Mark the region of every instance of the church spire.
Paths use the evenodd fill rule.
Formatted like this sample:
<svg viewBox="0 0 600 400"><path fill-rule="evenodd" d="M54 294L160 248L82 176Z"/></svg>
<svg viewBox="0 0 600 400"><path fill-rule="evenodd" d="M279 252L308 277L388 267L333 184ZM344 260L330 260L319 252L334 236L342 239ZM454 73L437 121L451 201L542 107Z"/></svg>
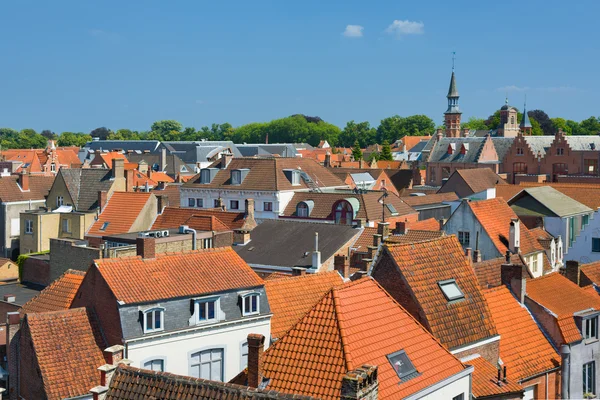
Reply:
<svg viewBox="0 0 600 400"><path fill-rule="evenodd" d="M453 51L452 64L452 72L450 84L447 96L448 106L445 115L446 137L460 137L460 122L461 112L459 108L459 94L457 88L454 68L455 58L455 54Z"/></svg>
<svg viewBox="0 0 600 400"><path fill-rule="evenodd" d="M525 99L523 111L523 116L520 124L520 128L521 132L525 134L526 133L530 134L532 127L526 108L526 96Z"/></svg>

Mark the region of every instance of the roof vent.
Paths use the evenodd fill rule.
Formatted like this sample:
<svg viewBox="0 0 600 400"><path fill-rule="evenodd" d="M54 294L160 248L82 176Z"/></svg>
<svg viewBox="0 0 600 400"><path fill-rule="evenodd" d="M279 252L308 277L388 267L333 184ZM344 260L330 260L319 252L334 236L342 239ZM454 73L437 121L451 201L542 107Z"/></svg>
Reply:
<svg viewBox="0 0 600 400"><path fill-rule="evenodd" d="M16 299L15 295L9 294L5 294L3 298L5 302L12 303L13 303L17 300Z"/></svg>

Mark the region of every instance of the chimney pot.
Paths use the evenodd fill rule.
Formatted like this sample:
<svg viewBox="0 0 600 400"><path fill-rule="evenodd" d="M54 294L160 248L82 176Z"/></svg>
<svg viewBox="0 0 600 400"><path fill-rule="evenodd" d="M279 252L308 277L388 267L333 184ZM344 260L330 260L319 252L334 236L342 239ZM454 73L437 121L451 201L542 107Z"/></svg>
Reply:
<svg viewBox="0 0 600 400"><path fill-rule="evenodd" d="M580 276L581 278L580 267L581 267L579 262L575 260L569 260L565 262L564 273L565 277L579 286L581 286L581 281Z"/></svg>
<svg viewBox="0 0 600 400"><path fill-rule="evenodd" d="M5 294L3 298L5 302L12 303L13 303L17 300L16 299L15 295L9 294Z"/></svg>
<svg viewBox="0 0 600 400"><path fill-rule="evenodd" d="M377 233L382 236L382 240L385 240L389 235L389 225L391 225L387 222L378 222L377 225Z"/></svg>
<svg viewBox="0 0 600 400"><path fill-rule="evenodd" d="M258 388L263 379L262 360L265 338L262 334L256 334L250 333L247 338L248 348L248 386L252 388Z"/></svg>
<svg viewBox="0 0 600 400"><path fill-rule="evenodd" d="M124 346L120 345L115 345L105 349L103 352L104 357L107 364L114 365L118 364L124 357Z"/></svg>
<svg viewBox="0 0 600 400"><path fill-rule="evenodd" d="M481 252L480 250L475 250L473 254L474 254L474 262L478 263L482 261L482 257Z"/></svg>
<svg viewBox="0 0 600 400"><path fill-rule="evenodd" d="M509 250L514 254L518 254L520 246L520 222L518 218L512 219L511 220L509 228Z"/></svg>
<svg viewBox="0 0 600 400"><path fill-rule="evenodd" d="M473 260L472 249L470 247L465 249L465 256L471 261Z"/></svg>
<svg viewBox="0 0 600 400"><path fill-rule="evenodd" d="M335 255L334 258L334 269L339 272L342 277L346 279L350 278L350 266L349 259L347 256L343 255Z"/></svg>
<svg viewBox="0 0 600 400"><path fill-rule="evenodd" d="M306 274L306 269L301 267L292 267L292 276L302 276Z"/></svg>
<svg viewBox="0 0 600 400"><path fill-rule="evenodd" d="M340 399L343 400L353 400L376 399L378 398L378 366L364 365L363 366L352 371L348 371L342 380L341 394Z"/></svg>
<svg viewBox="0 0 600 400"><path fill-rule="evenodd" d="M169 200L168 196L163 194L164 195L158 195L156 196L157 200L157 213L161 215L164 209L164 208L169 206Z"/></svg>

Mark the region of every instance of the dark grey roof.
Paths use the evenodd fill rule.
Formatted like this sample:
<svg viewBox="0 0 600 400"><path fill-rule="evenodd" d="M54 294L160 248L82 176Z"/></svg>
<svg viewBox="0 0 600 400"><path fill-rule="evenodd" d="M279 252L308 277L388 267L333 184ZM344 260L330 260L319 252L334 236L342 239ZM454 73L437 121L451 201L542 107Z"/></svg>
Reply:
<svg viewBox="0 0 600 400"><path fill-rule="evenodd" d="M11 304L13 304L21 306L39 294L44 287L40 285L29 283L8 283L0 286L0 300L3 300L5 295L15 295L15 302Z"/></svg>
<svg viewBox="0 0 600 400"><path fill-rule="evenodd" d="M449 162L470 163L474 163L478 162L479 156L485 142L486 138L473 137L463 138L453 138L443 137L436 143L431 152L429 160L431 162ZM463 144L468 145L468 149L464 155L459 152ZM455 149L452 154L448 154L448 148L450 145L454 145Z"/></svg>
<svg viewBox="0 0 600 400"><path fill-rule="evenodd" d="M566 195L550 186L541 186L539 187L534 187L526 188L518 195L511 199L510 204L519 203L519 199L527 195L532 197L557 216L562 218L587 213L593 213L592 209Z"/></svg>
<svg viewBox="0 0 600 400"><path fill-rule="evenodd" d="M524 106L523 117L520 124L520 128L531 128L532 126L527 112L525 107Z"/></svg>
<svg viewBox="0 0 600 400"><path fill-rule="evenodd" d="M543 156L545 155L547 150L551 145L554 139L554 136L524 136L524 138L534 154L537 156L538 152Z"/></svg>
<svg viewBox="0 0 600 400"><path fill-rule="evenodd" d="M459 97L459 94L456 85L456 83L455 74L453 70L451 77L451 80L447 97Z"/></svg>
<svg viewBox="0 0 600 400"><path fill-rule="evenodd" d="M237 149L236 145L231 141L169 141L164 143L172 147L176 153L183 161L187 163L206 162L208 157L213 155L225 149L229 149L234 156L235 157L242 157L242 155Z"/></svg>
<svg viewBox="0 0 600 400"><path fill-rule="evenodd" d="M575 151L579 151L600 150L600 137L596 135L581 135L577 136L564 136L571 149ZM594 147L592 150L592 146Z"/></svg>
<svg viewBox="0 0 600 400"><path fill-rule="evenodd" d="M294 144L285 144L238 144L237 149L245 155L243 156L266 155L277 155L281 157L297 157L297 152L296 148Z"/></svg>
<svg viewBox="0 0 600 400"><path fill-rule="evenodd" d="M112 173L111 169L81 168L61 168L58 174L62 176L69 192L74 203L75 211L90 211L98 208L98 191L109 191L113 184Z"/></svg>
<svg viewBox="0 0 600 400"><path fill-rule="evenodd" d="M472 137L484 137L488 135L489 133L490 135L492 134L492 130L487 129L483 130L478 130L472 129L471 131L470 129L469 136Z"/></svg>
<svg viewBox="0 0 600 400"><path fill-rule="evenodd" d="M267 156L272 154L264 150L260 147L254 146L239 146L239 144L237 148L240 153L241 153L243 157L263 156Z"/></svg>
<svg viewBox="0 0 600 400"><path fill-rule="evenodd" d="M140 154L134 153L132 154L128 154L126 155L129 162L135 163L139 164L141 161L145 161L151 169L155 164L160 168L161 159L162 155L160 153ZM185 164L177 155L173 154L166 154L166 168L164 168L165 172L169 175L173 177L181 172L181 166ZM186 167L186 171L190 173L194 173L194 169L190 170Z"/></svg>
<svg viewBox="0 0 600 400"><path fill-rule="evenodd" d="M508 137L492 137L491 139L493 143L500 161L503 161L506 155L509 151L514 141L514 138Z"/></svg>
<svg viewBox="0 0 600 400"><path fill-rule="evenodd" d="M256 227L251 233L251 241L243 246L235 246L234 250L249 264L259 266L301 267L310 268L312 263L312 254L315 244L315 232L319 233L319 249L321 253L321 260L325 261L331 257L356 235L360 233L360 230L344 225L276 220L265 220Z"/></svg>
<svg viewBox="0 0 600 400"><path fill-rule="evenodd" d="M418 142L418 143L408 150L410 152L420 152L424 149L428 142L428 140L422 140Z"/></svg>
<svg viewBox="0 0 600 400"><path fill-rule="evenodd" d="M98 141L91 141L85 144L84 148L90 150L98 151L101 150L106 150L110 151L115 150L125 150L123 151L134 150L155 152L159 151L161 142L157 140L100 140Z"/></svg>

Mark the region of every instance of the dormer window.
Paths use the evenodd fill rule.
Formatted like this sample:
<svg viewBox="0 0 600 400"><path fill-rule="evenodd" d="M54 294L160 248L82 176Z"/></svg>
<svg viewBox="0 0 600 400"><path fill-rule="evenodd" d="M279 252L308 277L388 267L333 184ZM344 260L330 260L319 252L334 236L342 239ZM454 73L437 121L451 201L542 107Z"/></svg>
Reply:
<svg viewBox="0 0 600 400"><path fill-rule="evenodd" d="M250 293L242 296L242 315L247 316L259 314L259 293Z"/></svg>
<svg viewBox="0 0 600 400"><path fill-rule="evenodd" d="M144 333L151 333L164 330L164 308L153 308L143 312L143 321Z"/></svg>
<svg viewBox="0 0 600 400"><path fill-rule="evenodd" d="M444 295L448 301L453 301L463 299L465 297L463 293L458 286L454 279L447 280L438 282L438 284Z"/></svg>
<svg viewBox="0 0 600 400"><path fill-rule="evenodd" d="M235 170L231 171L231 184L234 185L239 185L241 182L241 172L238 170Z"/></svg>
<svg viewBox="0 0 600 400"><path fill-rule="evenodd" d="M450 144L449 146L448 144L447 153L447 154L452 155L453 153L453 149L454 151L452 144Z"/></svg>
<svg viewBox="0 0 600 400"><path fill-rule="evenodd" d="M300 185L300 178L301 172L298 170L288 169L283 170L283 171L289 181L293 186Z"/></svg>
<svg viewBox="0 0 600 400"><path fill-rule="evenodd" d="M404 382L418 376L419 374L404 350L401 350L397 352L387 355L388 360L392 366L398 377L400 378L401 382Z"/></svg>
<svg viewBox="0 0 600 400"><path fill-rule="evenodd" d="M201 170L201 182L202 184L206 184L210 183L211 179L210 178L210 170L206 169L202 169L204 170Z"/></svg>
<svg viewBox="0 0 600 400"><path fill-rule="evenodd" d="M587 318L583 319L582 324L582 331L583 335L586 340L598 339L598 316L593 316L595 317Z"/></svg>
<svg viewBox="0 0 600 400"><path fill-rule="evenodd" d="M468 150L469 146L468 143L464 143L466 144L462 144L460 151L460 154L465 155Z"/></svg>
<svg viewBox="0 0 600 400"><path fill-rule="evenodd" d="M200 324L214 322L218 321L220 318L220 298L217 296L213 296L194 300L194 314L189 322L195 324Z"/></svg>
<svg viewBox="0 0 600 400"><path fill-rule="evenodd" d="M314 203L313 202L309 200L310 201L302 201L297 204L296 211L296 216L301 217L309 217L311 212L312 207Z"/></svg>

